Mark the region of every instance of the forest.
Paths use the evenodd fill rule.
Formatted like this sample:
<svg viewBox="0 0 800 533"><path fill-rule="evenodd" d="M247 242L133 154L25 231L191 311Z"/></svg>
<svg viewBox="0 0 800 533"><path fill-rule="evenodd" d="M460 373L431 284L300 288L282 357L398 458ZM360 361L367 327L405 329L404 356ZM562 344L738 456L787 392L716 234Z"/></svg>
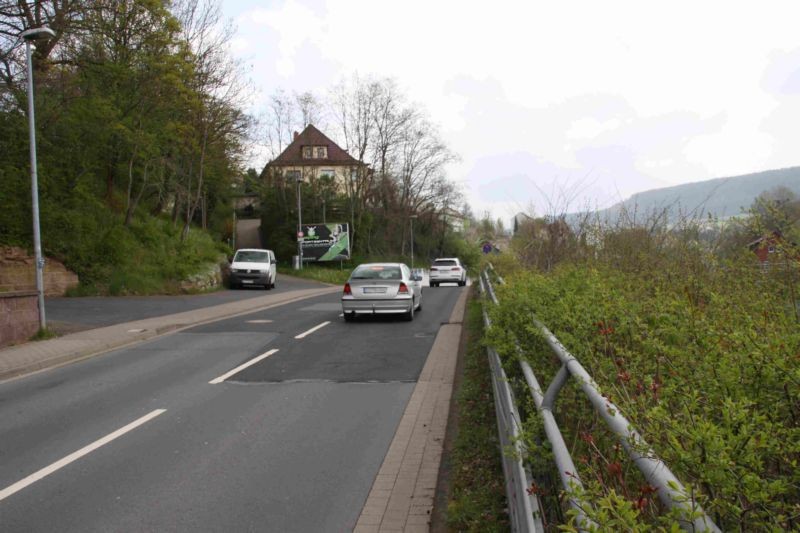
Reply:
<svg viewBox="0 0 800 533"><path fill-rule="evenodd" d="M326 199L334 215L338 208L355 230L355 252L362 255L406 256L410 251L409 226L395 223L398 216L419 215L415 238L422 255L464 246L450 237L444 213L465 211L458 187L445 177L445 166L456 159L423 109L409 103L393 80L346 80L323 97L277 91L263 110L251 110L255 90L229 48L236 29L224 19L216 0L39 0L34 2L0 1L0 211L0 245L32 248L32 231L25 44L18 36L23 30L48 25L57 36L35 44L32 59L33 68L42 242L45 255L59 259L79 275L83 293L154 293L174 290L180 280L229 253L233 229L233 196L247 190L257 190L266 209L264 232L274 247L292 249L293 192L251 168L277 155L293 132L313 122L370 168L342 194ZM302 190L309 213L319 208L317 190Z"/></svg>

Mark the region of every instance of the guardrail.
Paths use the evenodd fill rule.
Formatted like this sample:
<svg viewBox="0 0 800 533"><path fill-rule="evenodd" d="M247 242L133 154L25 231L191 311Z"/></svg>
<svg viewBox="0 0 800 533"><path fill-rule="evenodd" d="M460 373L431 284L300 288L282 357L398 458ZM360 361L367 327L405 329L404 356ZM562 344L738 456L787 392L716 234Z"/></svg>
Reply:
<svg viewBox="0 0 800 533"><path fill-rule="evenodd" d="M581 493L582 483L554 415L554 409L558 394L571 377L575 378L596 411L615 435L626 452L651 486L655 488L662 504L670 509L676 509L681 517L681 528L688 531L720 531L665 464L659 459L647 443L622 414L617 406L601 393L597 385L580 363L539 320L533 316L532 320L562 365L544 393L529 363L520 360L521 370L544 426L546 436L551 445L555 463L564 489L569 498L569 506L576 511L576 526L583 531L597 526L586 515L585 510L593 509L591 502L580 500L576 495ZM530 486L530 476L523 465L524 452L518 438L520 421L510 388L496 351L488 347L494 383L499 379L505 387L495 386L495 402L510 401L511 406L498 407L498 429L501 434L501 442L511 440L518 467L509 478L509 468L505 452L503 462L512 527L516 531L542 531L541 524L523 518L542 514L537 507L525 507L526 500L518 497L517 485L522 483L521 470L525 475L525 489ZM501 285L504 281L490 264L480 275L480 290L495 306L499 304L491 279L490 272ZM485 307L483 313L486 326L492 325ZM506 408L513 415L510 427L505 412Z"/></svg>

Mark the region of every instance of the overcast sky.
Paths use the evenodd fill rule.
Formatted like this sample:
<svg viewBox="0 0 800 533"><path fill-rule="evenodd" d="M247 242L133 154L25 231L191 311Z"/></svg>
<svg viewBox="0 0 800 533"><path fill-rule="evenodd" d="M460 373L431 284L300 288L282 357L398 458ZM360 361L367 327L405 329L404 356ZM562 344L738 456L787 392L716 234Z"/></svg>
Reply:
<svg viewBox="0 0 800 533"><path fill-rule="evenodd" d="M247 64L258 92L252 104L255 113L277 88L322 94L343 77L355 74L394 77L409 98L425 107L461 161L449 168L449 178L462 183L466 198L478 216L487 211L506 220L519 210L541 214L553 208L604 207L637 191L712 178L800 165L800 1L606 1L473 1L405 0L401 2L334 0L222 0L223 10L238 28L232 51Z"/></svg>

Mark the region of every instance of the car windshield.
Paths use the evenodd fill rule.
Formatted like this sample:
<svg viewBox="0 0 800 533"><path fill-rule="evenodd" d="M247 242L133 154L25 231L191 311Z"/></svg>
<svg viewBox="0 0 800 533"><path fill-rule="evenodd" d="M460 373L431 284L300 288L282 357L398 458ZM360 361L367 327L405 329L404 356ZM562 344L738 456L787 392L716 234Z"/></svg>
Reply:
<svg viewBox="0 0 800 533"><path fill-rule="evenodd" d="M435 261L433 266L455 266L457 265L456 261L452 260L438 260L436 261Z"/></svg>
<svg viewBox="0 0 800 533"><path fill-rule="evenodd" d="M238 251L234 258L234 262L251 262L262 263L269 262L269 257L268 252L262 251Z"/></svg>
<svg viewBox="0 0 800 533"><path fill-rule="evenodd" d="M402 280L401 268L394 266L381 266L374 265L370 266L361 266L355 269L350 279L363 279L386 280Z"/></svg>

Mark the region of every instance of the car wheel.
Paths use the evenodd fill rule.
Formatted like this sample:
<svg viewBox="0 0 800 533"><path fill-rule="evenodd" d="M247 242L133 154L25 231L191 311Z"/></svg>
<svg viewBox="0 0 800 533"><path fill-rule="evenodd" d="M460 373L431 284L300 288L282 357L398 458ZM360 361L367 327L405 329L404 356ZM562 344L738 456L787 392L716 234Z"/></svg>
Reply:
<svg viewBox="0 0 800 533"><path fill-rule="evenodd" d="M355 321L356 316L355 313L343 313L344 320L347 322L351 322Z"/></svg>
<svg viewBox="0 0 800 533"><path fill-rule="evenodd" d="M407 321L413 321L414 317L414 308L413 304L408 312L404 314L404 319Z"/></svg>

